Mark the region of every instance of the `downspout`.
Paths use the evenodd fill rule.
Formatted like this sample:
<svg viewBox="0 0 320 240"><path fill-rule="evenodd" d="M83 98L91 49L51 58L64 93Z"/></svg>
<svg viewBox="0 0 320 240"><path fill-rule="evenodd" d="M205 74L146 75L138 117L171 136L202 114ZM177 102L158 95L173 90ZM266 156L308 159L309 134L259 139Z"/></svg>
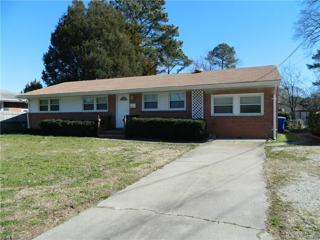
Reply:
<svg viewBox="0 0 320 240"><path fill-rule="evenodd" d="M27 129L30 129L29 115L30 109L29 98L27 101L28 106L27 117Z"/></svg>
<svg viewBox="0 0 320 240"><path fill-rule="evenodd" d="M273 139L275 140L277 136L277 84L274 88L273 97Z"/></svg>

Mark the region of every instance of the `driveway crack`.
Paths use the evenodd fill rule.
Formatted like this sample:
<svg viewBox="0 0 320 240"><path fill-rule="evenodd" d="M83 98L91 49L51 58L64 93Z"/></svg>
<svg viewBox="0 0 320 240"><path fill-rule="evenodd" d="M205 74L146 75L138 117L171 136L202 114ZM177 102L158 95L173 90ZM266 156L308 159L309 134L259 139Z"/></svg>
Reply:
<svg viewBox="0 0 320 240"><path fill-rule="evenodd" d="M169 212L163 212L151 209L141 208L119 208L107 206L97 206L97 208L107 208L112 210L121 211L142 211L154 213L154 214L159 215L171 216L180 217L189 218L202 221L209 222L217 224L223 224L232 225L238 227L255 230L260 232L260 233L265 231L265 229L256 228L251 226L244 225L232 222L218 220L214 219L204 218L196 216L186 214L182 214Z"/></svg>

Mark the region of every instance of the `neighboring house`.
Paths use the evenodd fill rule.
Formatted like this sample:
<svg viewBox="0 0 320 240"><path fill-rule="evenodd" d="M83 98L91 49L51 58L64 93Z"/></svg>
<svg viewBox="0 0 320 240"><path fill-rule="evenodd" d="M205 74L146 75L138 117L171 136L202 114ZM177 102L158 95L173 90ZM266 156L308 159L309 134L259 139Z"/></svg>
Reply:
<svg viewBox="0 0 320 240"><path fill-rule="evenodd" d="M302 106L301 105L297 105L295 110L294 113L294 119L297 120L301 120L305 122L309 121L308 120L309 114L310 112ZM291 114L291 108L286 105L279 102L279 106L278 110L281 112L289 114Z"/></svg>
<svg viewBox="0 0 320 240"><path fill-rule="evenodd" d="M274 137L276 133L277 103L276 99L281 78L275 66L243 68L183 74L144 76L84 81L66 82L20 95L20 97L29 99L29 116L31 128L39 128L39 123L45 119L64 119L97 120L98 115L102 118L111 118L114 128L124 128L124 123L123 119L125 115L131 115L184 118L205 119L210 133L219 137L267 138Z"/></svg>
<svg viewBox="0 0 320 240"><path fill-rule="evenodd" d="M28 106L26 100L19 99L15 96L17 96L17 93L12 92L5 90L0 90L0 111L3 112L13 112L18 113L25 112L28 108Z"/></svg>
<svg viewBox="0 0 320 240"><path fill-rule="evenodd" d="M310 111L307 109L302 105L298 103L296 107L295 108L294 114L291 113L291 109L285 96L284 98L282 93L281 95L281 90L279 91L278 106L278 111L288 114L289 114L294 117L294 120L302 120L304 123L305 124L307 123ZM301 100L300 101L301 103Z"/></svg>
<svg viewBox="0 0 320 240"><path fill-rule="evenodd" d="M20 99L16 98L17 93L15 93L8 91L4 90L0 90L0 130L1 132L5 132L16 131L20 129L26 128L27 124L27 117L26 113L28 110L28 105L26 100L24 99Z"/></svg>

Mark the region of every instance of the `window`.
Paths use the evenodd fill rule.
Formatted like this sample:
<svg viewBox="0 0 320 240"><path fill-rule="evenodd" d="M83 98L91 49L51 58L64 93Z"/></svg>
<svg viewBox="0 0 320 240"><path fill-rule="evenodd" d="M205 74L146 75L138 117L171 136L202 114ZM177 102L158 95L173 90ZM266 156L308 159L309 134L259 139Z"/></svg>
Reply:
<svg viewBox="0 0 320 240"><path fill-rule="evenodd" d="M170 93L170 104L169 102L170 108L176 109L180 109L185 107L185 94L182 92L176 92L174 93Z"/></svg>
<svg viewBox="0 0 320 240"><path fill-rule="evenodd" d="M241 114L252 113L256 114L257 113L261 113L261 96L240 96L240 112Z"/></svg>
<svg viewBox="0 0 320 240"><path fill-rule="evenodd" d="M49 109L48 108L48 104L49 100L47 99L42 99L44 100L39 100L39 110L42 111L48 111Z"/></svg>
<svg viewBox="0 0 320 240"><path fill-rule="evenodd" d="M233 97L231 96L229 97L215 96L213 102L214 104L213 109L213 113L216 114L233 114Z"/></svg>
<svg viewBox="0 0 320 240"><path fill-rule="evenodd" d="M50 99L50 111L59 111L59 99Z"/></svg>
<svg viewBox="0 0 320 240"><path fill-rule="evenodd" d="M87 111L94 110L94 98L92 97L86 97L84 98L83 99L83 110Z"/></svg>
<svg viewBox="0 0 320 240"><path fill-rule="evenodd" d="M157 109L158 107L158 95L154 94L147 94L149 95L144 95L144 109Z"/></svg>
<svg viewBox="0 0 320 240"><path fill-rule="evenodd" d="M97 97L96 100L96 109L99 110L107 110L108 108L108 98L106 97Z"/></svg>
<svg viewBox="0 0 320 240"><path fill-rule="evenodd" d="M264 93L248 93L246 94L236 94L216 95L212 95L211 98L212 107L211 108L211 115L214 116L262 116L264 113Z"/></svg>
<svg viewBox="0 0 320 240"><path fill-rule="evenodd" d="M39 110L42 111L59 111L60 107L59 109L59 99L40 99L39 102Z"/></svg>

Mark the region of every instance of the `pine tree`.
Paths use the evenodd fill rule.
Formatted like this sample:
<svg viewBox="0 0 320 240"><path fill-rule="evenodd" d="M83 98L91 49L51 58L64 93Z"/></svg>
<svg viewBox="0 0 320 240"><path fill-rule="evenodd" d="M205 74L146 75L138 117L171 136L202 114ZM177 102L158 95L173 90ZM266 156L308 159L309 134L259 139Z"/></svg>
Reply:
<svg viewBox="0 0 320 240"><path fill-rule="evenodd" d="M33 81L31 81L25 85L24 90L23 88L22 93L24 93L39 89L43 88L43 86L39 80L38 82L35 78Z"/></svg>
<svg viewBox="0 0 320 240"><path fill-rule="evenodd" d="M86 8L82 1L73 1L66 14L60 20L56 28L51 37L51 44L48 51L43 57L45 68L41 77L48 86L67 81L74 81L138 75L143 74L144 59L140 48L133 44L128 30L128 26L122 14L110 6L107 2L93 1L89 3L88 8Z"/></svg>
<svg viewBox="0 0 320 240"><path fill-rule="evenodd" d="M182 42L176 39L179 35L178 27L168 24L168 15L165 11L165 0L112 0L111 5L116 9L122 12L130 26L130 31L133 36L135 43L143 49L145 60L144 74L154 74L158 72L165 72L170 73L176 68L178 72L190 64L191 62L182 50Z"/></svg>
<svg viewBox="0 0 320 240"><path fill-rule="evenodd" d="M209 52L207 56L206 59L208 62L211 70L214 69L218 69L235 68L238 61L234 47L232 47L225 43L222 43L218 45L212 50L210 51Z"/></svg>

